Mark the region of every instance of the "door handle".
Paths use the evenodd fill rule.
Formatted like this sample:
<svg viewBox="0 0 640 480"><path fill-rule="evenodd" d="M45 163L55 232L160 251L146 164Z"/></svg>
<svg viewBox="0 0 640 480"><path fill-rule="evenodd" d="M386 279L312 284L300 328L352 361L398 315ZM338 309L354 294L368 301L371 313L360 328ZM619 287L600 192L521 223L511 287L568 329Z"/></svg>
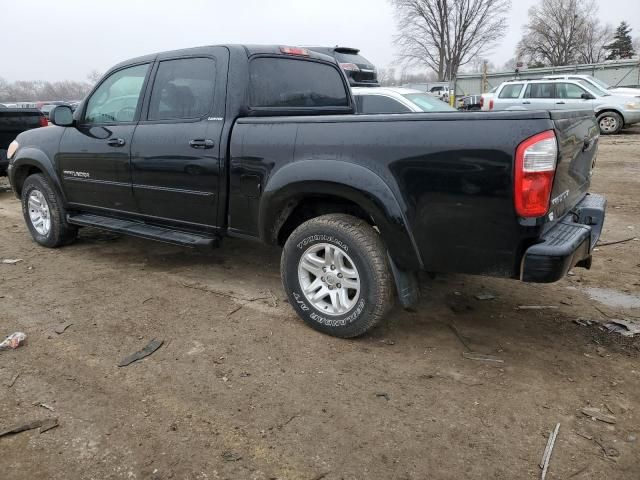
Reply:
<svg viewBox="0 0 640 480"><path fill-rule="evenodd" d="M556 104L560 105L564 105L566 103L564 102L556 102Z"/></svg>
<svg viewBox="0 0 640 480"><path fill-rule="evenodd" d="M189 144L192 148L203 149L209 149L214 147L214 143L213 140L207 139L194 139L190 140Z"/></svg>
<svg viewBox="0 0 640 480"><path fill-rule="evenodd" d="M527 105L532 103L529 101L523 101L522 104L526 104Z"/></svg>
<svg viewBox="0 0 640 480"><path fill-rule="evenodd" d="M126 143L127 142L123 139L119 138L110 138L107 143L109 146L120 147L124 146Z"/></svg>

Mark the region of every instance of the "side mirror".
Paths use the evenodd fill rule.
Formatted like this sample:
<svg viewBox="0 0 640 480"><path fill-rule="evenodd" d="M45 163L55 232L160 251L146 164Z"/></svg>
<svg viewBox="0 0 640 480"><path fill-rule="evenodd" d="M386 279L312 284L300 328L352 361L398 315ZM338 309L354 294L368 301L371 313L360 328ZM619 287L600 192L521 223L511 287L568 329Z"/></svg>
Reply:
<svg viewBox="0 0 640 480"><path fill-rule="evenodd" d="M581 98L585 100L592 100L596 98L591 94L589 93L582 93Z"/></svg>
<svg viewBox="0 0 640 480"><path fill-rule="evenodd" d="M66 105L58 105L53 108L49 113L49 121L53 124L59 126L65 127L72 126L74 122L73 117L73 112L70 106Z"/></svg>

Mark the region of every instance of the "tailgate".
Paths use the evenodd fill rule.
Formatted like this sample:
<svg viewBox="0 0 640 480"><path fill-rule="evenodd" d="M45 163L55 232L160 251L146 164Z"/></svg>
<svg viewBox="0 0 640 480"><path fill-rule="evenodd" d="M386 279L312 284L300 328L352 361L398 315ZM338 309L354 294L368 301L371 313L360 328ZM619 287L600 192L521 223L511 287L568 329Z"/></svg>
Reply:
<svg viewBox="0 0 640 480"><path fill-rule="evenodd" d="M558 219L576 206L588 191L590 185L592 172L596 160L598 145L599 131L593 111L554 111L550 112L555 128L558 143L559 153L557 166L550 204L550 220Z"/></svg>
<svg viewBox="0 0 640 480"><path fill-rule="evenodd" d="M26 109L18 108L16 109L4 109L0 110L0 148L6 149L10 143L14 140L17 135L24 131L40 127L40 118L42 114L38 109Z"/></svg>

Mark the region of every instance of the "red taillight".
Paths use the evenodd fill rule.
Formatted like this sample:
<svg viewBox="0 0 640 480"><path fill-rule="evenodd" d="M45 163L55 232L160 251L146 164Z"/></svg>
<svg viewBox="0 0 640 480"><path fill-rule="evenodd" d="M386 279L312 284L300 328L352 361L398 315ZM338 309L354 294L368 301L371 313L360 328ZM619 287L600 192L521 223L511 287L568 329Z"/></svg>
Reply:
<svg viewBox="0 0 640 480"><path fill-rule="evenodd" d="M348 71L358 72L361 70L360 69L356 64L350 63L340 63L340 66L343 70Z"/></svg>
<svg viewBox="0 0 640 480"><path fill-rule="evenodd" d="M480 103L479 101L480 107L481 109L484 105L484 98L482 95L480 98Z"/></svg>
<svg viewBox="0 0 640 480"><path fill-rule="evenodd" d="M48 122L47 118L43 115L41 115L39 119L39 123L40 127L44 127L48 126Z"/></svg>
<svg viewBox="0 0 640 480"><path fill-rule="evenodd" d="M489 110L493 110L494 106L494 100L492 99L490 99L489 106Z"/></svg>
<svg viewBox="0 0 640 480"><path fill-rule="evenodd" d="M524 141L517 147L515 159L515 178L514 199L516 214L521 217L539 217L544 215L548 212L550 198L556 166L558 153L557 141L553 129L536 135Z"/></svg>
<svg viewBox="0 0 640 480"><path fill-rule="evenodd" d="M289 55L305 56L309 56L309 51L306 49L298 47L283 47L285 46L281 47L280 48L281 53Z"/></svg>

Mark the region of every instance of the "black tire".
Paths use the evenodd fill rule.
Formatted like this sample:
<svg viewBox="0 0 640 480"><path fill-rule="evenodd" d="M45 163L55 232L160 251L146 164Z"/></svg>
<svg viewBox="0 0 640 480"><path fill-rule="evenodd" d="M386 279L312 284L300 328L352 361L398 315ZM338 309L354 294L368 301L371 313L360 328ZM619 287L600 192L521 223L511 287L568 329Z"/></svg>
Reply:
<svg viewBox="0 0 640 480"><path fill-rule="evenodd" d="M394 296L394 284L387 258L386 249L378 233L366 222L355 217L343 214L329 214L309 220L297 228L286 241L281 259L281 270L283 285L291 304L298 314L309 326L323 333L342 338L352 338L363 334L375 326L393 306ZM348 259L342 261L356 268L361 286L357 297L354 290L349 290L353 306L343 314L331 314L314 306L304 292L298 272L302 257L314 247L322 249L322 245L328 245L333 248L337 248L347 254ZM331 280L326 281L339 281L334 275ZM327 284L327 288L336 286Z"/></svg>
<svg viewBox="0 0 640 480"><path fill-rule="evenodd" d="M26 179L23 186L21 195L23 215L30 232L34 240L41 245L50 248L56 248L73 242L77 236L77 228L71 225L66 222L66 212L58 195L50 185L47 179L41 174L33 174ZM30 215L29 198L34 191L39 191L43 196L49 211L50 227L46 233L41 233L37 231L31 219Z"/></svg>
<svg viewBox="0 0 640 480"><path fill-rule="evenodd" d="M617 134L621 131L624 126L624 121L621 115L616 112L611 111L607 111L598 115L597 118L599 129L601 134L606 135L612 135ZM604 126L606 121L609 125L616 125L608 128Z"/></svg>

